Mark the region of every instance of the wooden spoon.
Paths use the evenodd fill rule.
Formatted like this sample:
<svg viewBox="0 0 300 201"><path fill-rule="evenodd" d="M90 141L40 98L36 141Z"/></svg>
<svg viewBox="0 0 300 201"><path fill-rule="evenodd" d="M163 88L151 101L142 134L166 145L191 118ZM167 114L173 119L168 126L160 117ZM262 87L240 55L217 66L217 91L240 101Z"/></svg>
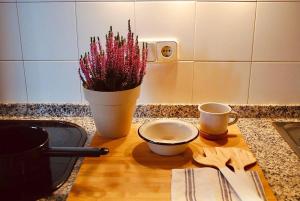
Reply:
<svg viewBox="0 0 300 201"><path fill-rule="evenodd" d="M232 148L219 148L221 149L220 151L231 159L229 163L227 164L234 168L234 171L237 172L244 172L245 170L244 168L249 165L256 163L256 159L251 152L243 149L238 148L234 148L230 147Z"/></svg>
<svg viewBox="0 0 300 201"><path fill-rule="evenodd" d="M205 147L202 149L198 149L197 151L193 156L194 160L200 164L208 166L212 166L217 168L219 169L225 167L226 167L226 163L229 161L230 157L231 156L227 153L224 153L220 147L212 148Z"/></svg>
<svg viewBox="0 0 300 201"><path fill-rule="evenodd" d="M225 154L224 149L219 147L213 148L205 148L204 146L203 151L199 150L193 154L193 159L200 164L204 165L217 167L223 175L233 188L239 197L242 201L262 201L262 200L254 190L249 185L249 180L244 177L241 177L230 170L226 165L230 158L228 154ZM205 156L203 154L204 152Z"/></svg>
<svg viewBox="0 0 300 201"><path fill-rule="evenodd" d="M256 162L256 160L252 153L243 149L230 147L232 148L224 148L221 150L225 155L229 156L231 160L229 161L228 165L230 165L234 170L236 175L237 175L241 178L243 178L245 182L247 182L249 186L255 187L255 186L251 178L245 171L245 167Z"/></svg>

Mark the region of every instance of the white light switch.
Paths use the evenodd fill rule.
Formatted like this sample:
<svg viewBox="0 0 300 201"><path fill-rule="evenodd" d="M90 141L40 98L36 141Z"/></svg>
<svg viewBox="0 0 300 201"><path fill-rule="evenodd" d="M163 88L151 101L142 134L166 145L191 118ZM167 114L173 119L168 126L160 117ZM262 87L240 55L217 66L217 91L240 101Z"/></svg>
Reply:
<svg viewBox="0 0 300 201"><path fill-rule="evenodd" d="M147 61L150 62L155 62L156 60L156 42L152 41L148 42L150 41L140 41L139 44L140 49L142 50L143 44L143 42L146 42L147 44L148 50L148 54Z"/></svg>
<svg viewBox="0 0 300 201"><path fill-rule="evenodd" d="M148 50L148 54L147 61L153 62L156 61L156 54L157 56L156 51L156 43L152 42L148 42L147 44Z"/></svg>

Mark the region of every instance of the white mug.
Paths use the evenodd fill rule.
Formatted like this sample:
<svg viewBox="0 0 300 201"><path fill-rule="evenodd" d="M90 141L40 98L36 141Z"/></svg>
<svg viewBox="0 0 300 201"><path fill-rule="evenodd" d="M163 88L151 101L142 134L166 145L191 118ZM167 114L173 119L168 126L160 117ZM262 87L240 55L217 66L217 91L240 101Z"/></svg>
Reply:
<svg viewBox="0 0 300 201"><path fill-rule="evenodd" d="M228 125L231 125L237 122L238 118L238 116L236 112L232 111L231 107L225 104L210 102L212 103L205 103L201 105L197 106L200 113L200 131L204 132L208 134L217 135L226 134ZM234 118L233 120L229 121L229 119L232 115Z"/></svg>

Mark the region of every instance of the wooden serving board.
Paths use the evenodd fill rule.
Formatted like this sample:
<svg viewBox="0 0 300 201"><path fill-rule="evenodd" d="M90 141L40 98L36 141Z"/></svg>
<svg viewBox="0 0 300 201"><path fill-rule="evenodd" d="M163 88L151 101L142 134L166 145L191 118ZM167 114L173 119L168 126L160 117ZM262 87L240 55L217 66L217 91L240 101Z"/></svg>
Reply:
<svg viewBox="0 0 300 201"><path fill-rule="evenodd" d="M133 124L130 134L126 137L117 139L106 139L99 136L95 135L90 146L101 147L108 147L110 151L109 155L104 156L97 158L85 158L71 191L68 197L68 201L161 201L171 201L171 169L178 168L183 168L202 167L192 160L192 156L193 150L200 146L211 147L221 146L226 147L237 147L249 150L238 128L234 125L229 127L229 132L227 140L213 141L206 140L200 137L188 145L190 146L184 153L177 156L160 156L151 152L146 143L138 137L137 130L140 124ZM268 201L276 200L260 168L257 164L250 169L258 172L264 187L266 195Z"/></svg>

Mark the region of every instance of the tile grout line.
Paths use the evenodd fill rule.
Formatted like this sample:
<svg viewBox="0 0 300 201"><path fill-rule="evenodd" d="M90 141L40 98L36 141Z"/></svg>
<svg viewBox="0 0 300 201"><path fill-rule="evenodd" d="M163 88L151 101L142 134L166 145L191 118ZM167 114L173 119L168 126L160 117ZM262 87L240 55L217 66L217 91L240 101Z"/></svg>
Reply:
<svg viewBox="0 0 300 201"><path fill-rule="evenodd" d="M268 60L262 61L240 61L222 60L219 61L215 60L177 60L177 62L190 62L207 63L300 63L300 61L266 61ZM0 62L5 62L9 61L14 62L22 61L27 62L76 62L79 60L4 60L3 58ZM161 63L163 64L165 62L146 62L149 63L155 63L159 64Z"/></svg>
<svg viewBox="0 0 300 201"><path fill-rule="evenodd" d="M192 62L193 67L192 82L192 95L190 103L193 104L197 104L195 102L198 102L196 101L194 102L194 87L195 73L195 62Z"/></svg>
<svg viewBox="0 0 300 201"><path fill-rule="evenodd" d="M134 20L133 18L134 22L133 21L134 24L134 34L135 32L137 36L136 22L136 0L134 0L133 3L133 9L134 7L133 12L133 16Z"/></svg>
<svg viewBox="0 0 300 201"><path fill-rule="evenodd" d="M75 3L75 18L76 34L77 50L77 56L78 58L80 54L79 49L79 42L78 27L78 21L77 6L77 2L73 2ZM81 101L82 104L83 102L83 96L81 88L81 81L79 78L79 89ZM76 61L78 62L77 59Z"/></svg>
<svg viewBox="0 0 300 201"><path fill-rule="evenodd" d="M0 60L0 62L3 61L1 62L5 61L18 62L18 61L31 62L76 62L79 60L25 60L21 59L23 60Z"/></svg>
<svg viewBox="0 0 300 201"><path fill-rule="evenodd" d="M194 1L194 26L193 41L193 60L195 60L195 51L196 47L195 49L196 33L196 29L197 13L197 1ZM191 101L189 102L193 103L194 101L194 87L195 71L195 61L193 61L193 72L192 76L193 74L192 81L192 88Z"/></svg>
<svg viewBox="0 0 300 201"><path fill-rule="evenodd" d="M12 2L10 1L6 1L0 2L0 4L3 3L41 3L58 2L56 3L63 2L85 2L90 3L109 2L117 2L115 3L122 2L154 2L163 1L161 0L86 0L88 1L81 0L77 1L73 0L67 1L69 0L38 0L36 1L33 0L29 1L16 1ZM241 0L237 1L229 0L211 0L213 1L205 0L204 1L198 0L194 0L192 1L199 2L209 3L212 2L222 3L226 2L233 3L253 2L263 2L278 3L295 2L299 2L299 0L288 0L286 1L282 0L278 1L272 0L265 0L261 1L251 0L244 0L246 1ZM165 2L175 1L177 0L165 0ZM193 0L189 0L187 1L191 1Z"/></svg>
<svg viewBox="0 0 300 201"><path fill-rule="evenodd" d="M253 59L254 45L255 35L256 27L257 11L258 4L256 1L255 8L255 13L254 20L253 29L252 44L251 55L250 70L248 84L248 89L247 100L247 104L249 104L250 88L251 84L252 70Z"/></svg>
<svg viewBox="0 0 300 201"><path fill-rule="evenodd" d="M196 26L197 22L196 24L197 18L197 1L195 1L194 4L194 26L193 41L193 45L194 43L193 48L193 60L195 60L195 51L196 47L195 49L196 34L196 28L197 28Z"/></svg>
<svg viewBox="0 0 300 201"><path fill-rule="evenodd" d="M19 3L17 1L15 4L17 13L18 25L19 37L20 47L21 49L22 63L23 72L25 84L26 96L26 103L30 103L29 102L28 87L26 73L25 65L24 61L24 57L22 41L21 30L20 22L19 11L19 5L18 7ZM27 113L27 108L26 110L26 115Z"/></svg>

